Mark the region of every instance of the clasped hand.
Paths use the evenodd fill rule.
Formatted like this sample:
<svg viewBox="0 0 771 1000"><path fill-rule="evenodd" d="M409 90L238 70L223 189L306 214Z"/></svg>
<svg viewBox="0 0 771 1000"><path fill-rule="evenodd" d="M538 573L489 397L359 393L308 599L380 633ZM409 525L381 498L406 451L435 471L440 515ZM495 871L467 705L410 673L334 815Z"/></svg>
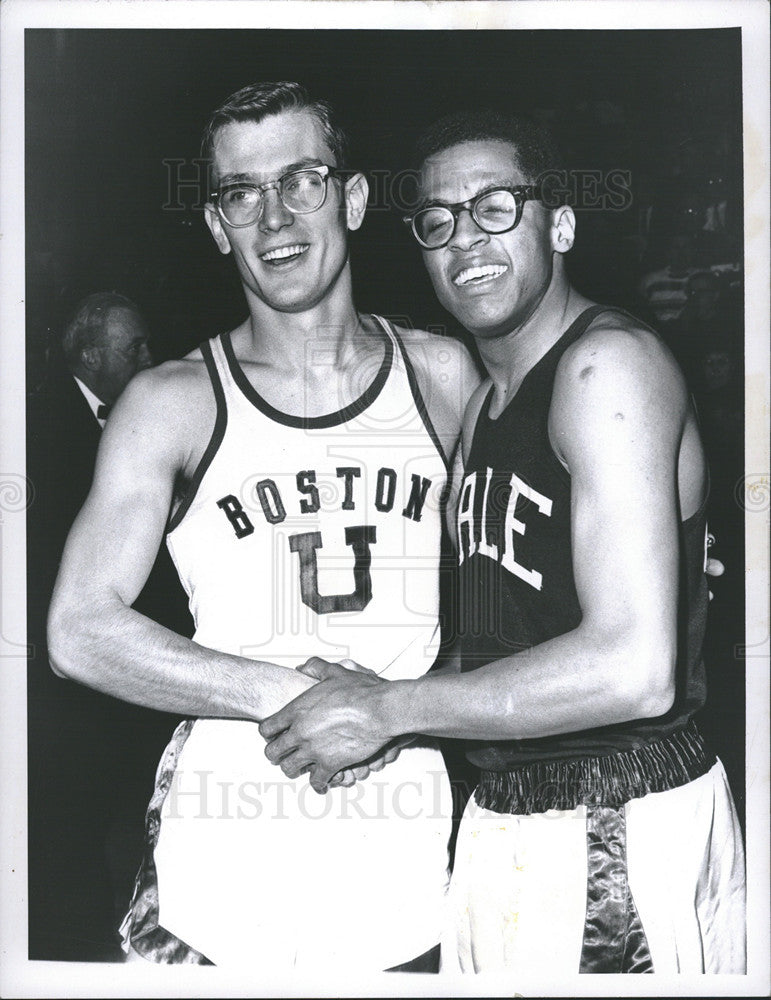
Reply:
<svg viewBox="0 0 771 1000"><path fill-rule="evenodd" d="M319 682L259 724L260 734L268 741L264 752L271 762L279 765L287 777L294 778L308 771L311 785L319 794L336 785L348 786L397 759L402 744L389 745L389 735L377 726L376 701L377 689L388 683L373 672L349 660L333 663L314 656L298 669Z"/></svg>

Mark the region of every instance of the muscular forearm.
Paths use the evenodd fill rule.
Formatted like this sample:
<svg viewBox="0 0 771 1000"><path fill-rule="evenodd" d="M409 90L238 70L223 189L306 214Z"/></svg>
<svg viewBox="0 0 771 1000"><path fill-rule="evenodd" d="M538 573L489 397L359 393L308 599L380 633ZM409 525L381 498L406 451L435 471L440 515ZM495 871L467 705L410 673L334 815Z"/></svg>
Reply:
<svg viewBox="0 0 771 1000"><path fill-rule="evenodd" d="M664 714L671 704L673 658L662 643L657 650L654 643L592 637L580 628L523 652L463 674L433 673L415 680L394 682L371 691L372 708L385 732L392 736L410 732L458 738L501 740L535 738Z"/></svg>
<svg viewBox="0 0 771 1000"><path fill-rule="evenodd" d="M289 668L214 651L176 634L145 617L114 598L91 604L80 602L77 609L70 608L63 596L55 594L49 617L49 653L52 667L56 673L121 699L156 709L182 715L262 720L316 682Z"/></svg>

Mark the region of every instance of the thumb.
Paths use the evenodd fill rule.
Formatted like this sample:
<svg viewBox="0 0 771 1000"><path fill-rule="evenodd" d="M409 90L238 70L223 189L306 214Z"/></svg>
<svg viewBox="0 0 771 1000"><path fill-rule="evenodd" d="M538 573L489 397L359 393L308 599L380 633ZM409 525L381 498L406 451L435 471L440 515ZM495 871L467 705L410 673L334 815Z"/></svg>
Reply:
<svg viewBox="0 0 771 1000"><path fill-rule="evenodd" d="M365 673L377 676L376 672L370 668L365 667L349 658L344 658L339 661L339 665L350 671L361 673Z"/></svg>
<svg viewBox="0 0 771 1000"><path fill-rule="evenodd" d="M706 574L710 576L717 577L722 576L725 571L725 566L721 561L712 557L708 557L705 570Z"/></svg>
<svg viewBox="0 0 771 1000"><path fill-rule="evenodd" d="M319 681L325 680L339 675L345 671L339 664L332 663L319 657L311 657L303 664L296 668L298 672L315 679Z"/></svg>

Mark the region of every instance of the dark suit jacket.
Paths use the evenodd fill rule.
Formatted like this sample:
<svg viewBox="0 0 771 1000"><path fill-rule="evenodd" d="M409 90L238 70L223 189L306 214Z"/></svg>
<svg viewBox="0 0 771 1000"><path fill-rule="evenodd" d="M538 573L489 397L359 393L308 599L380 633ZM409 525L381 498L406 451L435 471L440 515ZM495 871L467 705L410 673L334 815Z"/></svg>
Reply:
<svg viewBox="0 0 771 1000"><path fill-rule="evenodd" d="M47 610L65 542L71 526L88 493L92 479L101 430L77 384L69 374L62 372L29 397L27 411L27 475L31 497L27 515L27 559L29 635L36 648L32 655L32 663L39 663L49 673L44 639ZM137 609L167 627L189 637L192 633L192 622L187 606L187 599L166 549L162 546L145 588L136 603Z"/></svg>
<svg viewBox="0 0 771 1000"><path fill-rule="evenodd" d="M74 378L63 372L29 397L27 409L27 474L31 490L31 503L28 513L28 527L34 530L28 540L28 549L33 559L34 576L30 573L30 584L39 587L53 582L68 531L88 492L92 479L101 430ZM40 575L41 569L45 574L45 582Z"/></svg>
<svg viewBox="0 0 771 1000"><path fill-rule="evenodd" d="M28 728L30 957L42 959L116 960L116 910L128 903L130 873L140 860L143 810L152 791L154 768L178 718L131 705L55 676L49 666L45 635L47 611L67 534L90 488L101 429L72 376L60 373L27 399L27 473L30 495L27 519L28 640ZM193 634L185 595L164 545L136 606L144 613L181 634Z"/></svg>

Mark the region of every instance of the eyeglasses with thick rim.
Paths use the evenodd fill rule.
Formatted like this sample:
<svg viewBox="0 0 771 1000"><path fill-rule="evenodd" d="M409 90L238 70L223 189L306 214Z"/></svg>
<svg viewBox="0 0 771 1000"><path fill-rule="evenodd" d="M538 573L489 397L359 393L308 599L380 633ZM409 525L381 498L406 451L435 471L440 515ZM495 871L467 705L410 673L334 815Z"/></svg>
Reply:
<svg viewBox="0 0 771 1000"><path fill-rule="evenodd" d="M411 215L404 216L402 221L412 229L413 234L420 245L427 250L439 249L447 245L454 236L461 211L468 211L477 226L484 232L495 235L511 231L516 228L521 220L524 204L527 200L538 200L542 197L540 185L520 185L511 187L499 186L483 190L468 200L454 204L433 203L424 206ZM514 215L512 220L499 227L480 217L478 211L481 203L495 195L510 194L514 199ZM417 220L431 212L441 212L453 223L448 233L439 237L439 242L427 242L420 234Z"/></svg>
<svg viewBox="0 0 771 1000"><path fill-rule="evenodd" d="M284 208L292 214L310 214L320 209L326 201L329 177L348 177L353 175L354 171L333 167L326 164L304 167L289 171L273 181L257 184L246 182L238 182L226 185L211 194L210 198L223 222L231 228L245 228L256 223L261 216L264 204L264 192L275 189ZM308 174L316 175L321 181L318 203L310 207L295 207L287 202L286 186L288 182ZM234 222L229 219L222 203L222 199L235 192L251 192L258 197L248 213L252 216L248 221Z"/></svg>

